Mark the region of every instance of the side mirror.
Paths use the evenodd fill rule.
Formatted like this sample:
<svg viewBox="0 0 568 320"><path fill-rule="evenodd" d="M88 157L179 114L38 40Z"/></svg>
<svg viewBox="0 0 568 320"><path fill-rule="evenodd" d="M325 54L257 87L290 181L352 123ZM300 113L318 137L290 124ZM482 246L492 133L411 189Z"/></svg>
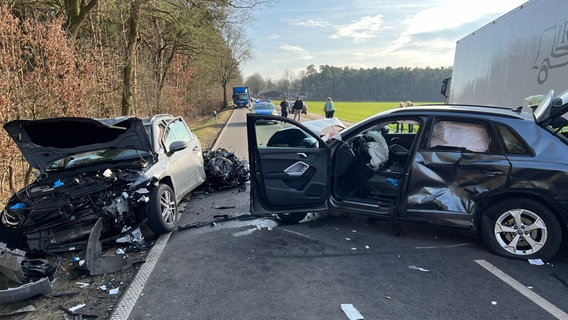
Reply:
<svg viewBox="0 0 568 320"><path fill-rule="evenodd" d="M184 149L188 147L188 143L184 141L175 141L171 143L168 148L168 155L170 155L176 152Z"/></svg>

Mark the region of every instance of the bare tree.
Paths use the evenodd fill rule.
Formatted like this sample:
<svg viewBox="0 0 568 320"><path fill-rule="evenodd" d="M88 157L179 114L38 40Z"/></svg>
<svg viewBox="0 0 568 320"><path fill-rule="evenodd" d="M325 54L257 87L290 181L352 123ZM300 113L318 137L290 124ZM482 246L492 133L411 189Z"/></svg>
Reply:
<svg viewBox="0 0 568 320"><path fill-rule="evenodd" d="M217 80L223 87L223 107L228 107L227 94L227 84L232 80L237 78L240 74L239 65L243 62L248 60L251 56L249 49L249 44L242 29L240 27L226 24L221 31L221 34L226 45L218 50L214 55L218 65Z"/></svg>
<svg viewBox="0 0 568 320"><path fill-rule="evenodd" d="M92 0L88 1L84 0L64 0L65 9L67 16L66 25L69 36L72 41L76 39L78 32L79 28L88 16L92 9L96 7L99 0Z"/></svg>
<svg viewBox="0 0 568 320"><path fill-rule="evenodd" d="M245 86L249 87L249 89L252 95L257 96L261 93L260 92L266 88L266 84L262 76L258 73L254 73L246 79L245 83Z"/></svg>

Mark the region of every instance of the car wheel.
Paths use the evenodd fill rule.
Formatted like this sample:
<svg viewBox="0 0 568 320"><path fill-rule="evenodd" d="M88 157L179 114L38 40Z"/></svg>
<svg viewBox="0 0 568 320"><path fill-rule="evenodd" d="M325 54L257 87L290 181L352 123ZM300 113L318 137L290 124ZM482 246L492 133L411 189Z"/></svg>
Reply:
<svg viewBox="0 0 568 320"><path fill-rule="evenodd" d="M161 234L169 232L173 230L178 219L178 211L174 193L170 186L166 184L160 184L158 187L153 189L150 195L150 199L147 214L147 224L151 231L157 234Z"/></svg>
<svg viewBox="0 0 568 320"><path fill-rule="evenodd" d="M561 228L557 219L551 211L539 203L528 199L515 199L502 202L490 207L482 217L481 224L481 233L483 241L490 250L502 256L524 259L548 259L553 257L559 249L562 237Z"/></svg>
<svg viewBox="0 0 568 320"><path fill-rule="evenodd" d="M294 213L279 213L278 216L283 222L290 224L297 224L307 216L307 213L301 213L303 212L297 213L298 212Z"/></svg>

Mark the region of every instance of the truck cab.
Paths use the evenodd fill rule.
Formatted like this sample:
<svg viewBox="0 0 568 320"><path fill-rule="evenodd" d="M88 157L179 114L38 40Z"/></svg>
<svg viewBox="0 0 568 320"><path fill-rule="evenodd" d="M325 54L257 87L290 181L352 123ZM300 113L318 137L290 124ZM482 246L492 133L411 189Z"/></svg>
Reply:
<svg viewBox="0 0 568 320"><path fill-rule="evenodd" d="M235 108L244 107L249 107L250 100L250 96L249 92L248 87L233 87L233 93L232 97L234 106Z"/></svg>

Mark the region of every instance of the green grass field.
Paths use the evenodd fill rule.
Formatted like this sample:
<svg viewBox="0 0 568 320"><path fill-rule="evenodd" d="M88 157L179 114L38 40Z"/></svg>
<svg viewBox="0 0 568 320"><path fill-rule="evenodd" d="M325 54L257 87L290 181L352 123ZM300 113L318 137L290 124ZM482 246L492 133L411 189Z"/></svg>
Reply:
<svg viewBox="0 0 568 320"><path fill-rule="evenodd" d="M393 102L339 102L334 101L334 106L336 110L335 115L340 119L352 122L357 122L377 113L394 108L398 108L399 104L399 101ZM309 113L315 113L324 114L323 107L326 101L305 101L308 107ZM424 104L429 104L434 102L413 102L416 106ZM440 101L435 103L441 103Z"/></svg>

